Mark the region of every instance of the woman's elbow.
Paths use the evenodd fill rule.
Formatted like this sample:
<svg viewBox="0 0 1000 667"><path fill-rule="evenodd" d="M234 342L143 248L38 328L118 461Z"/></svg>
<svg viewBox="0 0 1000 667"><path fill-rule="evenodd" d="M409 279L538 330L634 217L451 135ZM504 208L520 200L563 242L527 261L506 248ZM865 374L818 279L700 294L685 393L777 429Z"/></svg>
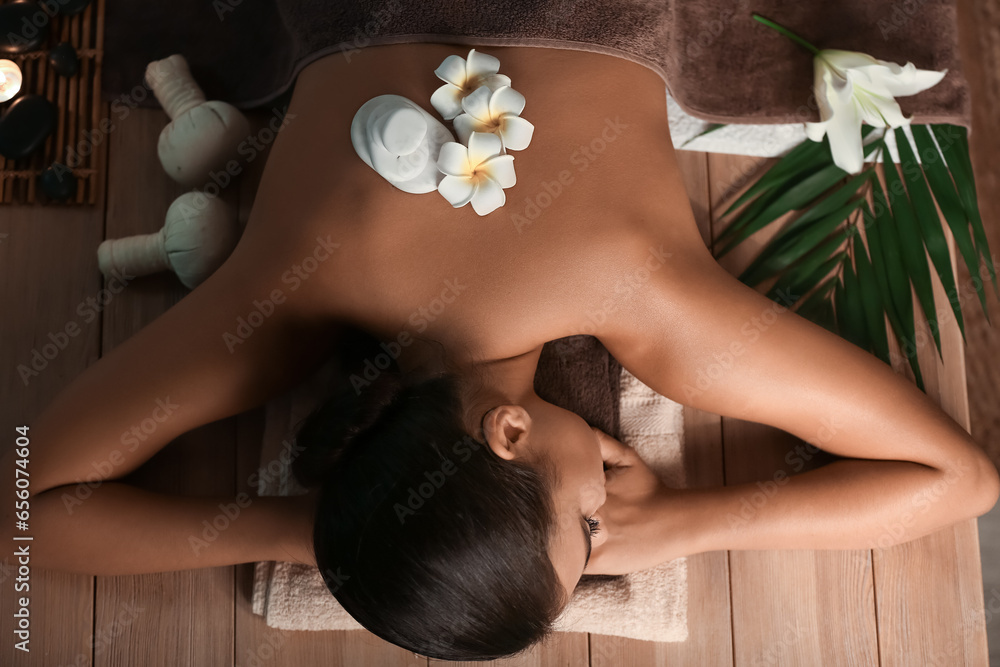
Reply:
<svg viewBox="0 0 1000 667"><path fill-rule="evenodd" d="M975 511L974 516L978 517L990 511L996 504L1000 495L1000 475L997 468L985 454L976 463L976 473L972 481L969 491L972 496L969 508Z"/></svg>

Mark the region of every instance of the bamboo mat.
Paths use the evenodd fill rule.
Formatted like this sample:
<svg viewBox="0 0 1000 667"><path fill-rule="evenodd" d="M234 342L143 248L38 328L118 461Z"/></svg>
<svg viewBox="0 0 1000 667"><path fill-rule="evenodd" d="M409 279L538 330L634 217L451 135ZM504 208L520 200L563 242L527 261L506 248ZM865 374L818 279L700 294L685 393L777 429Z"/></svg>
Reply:
<svg viewBox="0 0 1000 667"><path fill-rule="evenodd" d="M71 168L78 181L76 195L63 203L93 205L97 200L97 194L103 186L105 152L98 149L114 129L113 118L102 120L100 89L104 31L105 0L93 0L83 13L70 17L46 17L51 32L48 41L40 50L22 54L1 56L16 63L23 72L22 95L29 93L42 95L55 104L58 110L57 128L46 140L43 148L22 159L8 160L0 156L0 204L22 204L51 203L38 186L38 177L45 168L57 161ZM78 75L68 79L53 72L47 62L48 50L60 42L69 42L74 46L81 61Z"/></svg>

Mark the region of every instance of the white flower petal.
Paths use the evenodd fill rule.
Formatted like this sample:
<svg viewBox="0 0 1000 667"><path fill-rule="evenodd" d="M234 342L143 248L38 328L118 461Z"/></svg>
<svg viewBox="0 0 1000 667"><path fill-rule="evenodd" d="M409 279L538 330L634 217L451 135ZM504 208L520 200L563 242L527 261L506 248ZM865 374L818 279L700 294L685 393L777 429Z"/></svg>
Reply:
<svg viewBox="0 0 1000 667"><path fill-rule="evenodd" d="M435 110L446 120L451 120L462 112L462 90L449 83L438 88L432 95L430 101Z"/></svg>
<svg viewBox="0 0 1000 667"><path fill-rule="evenodd" d="M485 122L491 120L490 109L490 102L491 90L486 86L482 86L466 96L462 101L462 107L464 111L472 116L480 122Z"/></svg>
<svg viewBox="0 0 1000 667"><path fill-rule="evenodd" d="M493 74L484 77L480 77L478 81L478 85L485 85L490 88L490 90L495 91L502 87L511 85L511 79L505 75L497 74Z"/></svg>
<svg viewBox="0 0 1000 667"><path fill-rule="evenodd" d="M503 145L500 137L494 134L481 132L473 132L470 137L468 143L468 159L471 167L474 169L481 163L489 158L500 154L503 148Z"/></svg>
<svg viewBox="0 0 1000 667"><path fill-rule="evenodd" d="M856 98L859 114L863 122L876 127L887 127L894 128L909 124L910 120L904 117L899 106L891 96L884 97L872 94L865 91L857 91Z"/></svg>
<svg viewBox="0 0 1000 667"><path fill-rule="evenodd" d="M488 130L488 126L480 122L468 114L464 113L455 118L453 122L455 130L460 142L467 145L472 132L484 132Z"/></svg>
<svg viewBox="0 0 1000 667"><path fill-rule="evenodd" d="M488 177L494 180L503 188L508 188L516 185L516 177L513 164L514 157L509 155L501 155L489 159L481 164L478 169L484 171Z"/></svg>
<svg viewBox="0 0 1000 667"><path fill-rule="evenodd" d="M941 81L948 70L938 71L916 69L913 63L909 62L902 67L895 63L879 61L879 65L861 68L873 80L884 86L887 93L895 97L912 95L932 87Z"/></svg>
<svg viewBox="0 0 1000 667"><path fill-rule="evenodd" d="M846 109L838 109L832 118L826 123L826 132L828 136L835 164L842 169L850 174L859 174L863 167L863 150L861 132L861 119L856 110L853 106Z"/></svg>
<svg viewBox="0 0 1000 667"><path fill-rule="evenodd" d="M488 214L500 207L504 204L506 198L502 188L496 181L487 177L480 179L478 186L471 200L473 208L478 215L483 216Z"/></svg>
<svg viewBox="0 0 1000 667"><path fill-rule="evenodd" d="M466 75L467 79L479 78L495 74L499 71L500 64L499 60L495 57L472 49L469 53L466 63Z"/></svg>
<svg viewBox="0 0 1000 667"><path fill-rule="evenodd" d="M489 112L492 118L496 118L503 114L520 115L525 105L525 99L523 95L508 86L503 86L494 91L489 100Z"/></svg>
<svg viewBox="0 0 1000 667"><path fill-rule="evenodd" d="M529 144L533 135L534 126L528 121L518 116L510 116L506 115L501 118L500 133L505 148L509 150L524 150Z"/></svg>
<svg viewBox="0 0 1000 667"><path fill-rule="evenodd" d="M471 201L476 191L476 186L470 178L458 177L447 174L438 186L439 193L454 207L458 209Z"/></svg>
<svg viewBox="0 0 1000 667"><path fill-rule="evenodd" d="M461 88L465 85L467 66L465 59L456 55L449 55L433 73L440 79Z"/></svg>
<svg viewBox="0 0 1000 667"><path fill-rule="evenodd" d="M826 133L829 121L824 121L820 122L805 122L805 132L808 139L815 142L821 142Z"/></svg>
<svg viewBox="0 0 1000 667"><path fill-rule="evenodd" d="M471 175L472 167L469 163L469 155L468 150L464 145L454 142L448 142L442 145L437 161L437 167L441 172L451 176L464 177Z"/></svg>
<svg viewBox="0 0 1000 667"><path fill-rule="evenodd" d="M826 61L837 69L843 70L877 64L880 62L868 54L858 52L832 49L823 49L815 57Z"/></svg>

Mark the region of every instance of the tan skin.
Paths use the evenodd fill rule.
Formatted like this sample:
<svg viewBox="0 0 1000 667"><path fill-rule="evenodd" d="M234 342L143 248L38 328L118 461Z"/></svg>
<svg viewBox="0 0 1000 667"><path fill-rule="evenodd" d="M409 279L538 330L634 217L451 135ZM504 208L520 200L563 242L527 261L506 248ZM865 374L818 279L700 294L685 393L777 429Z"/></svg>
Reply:
<svg viewBox="0 0 1000 667"><path fill-rule="evenodd" d="M466 426L503 458L555 462L562 481L553 491L556 529L549 554L568 593L585 573L619 573L643 569L678 556L719 549L844 549L868 547L911 506L915 496L946 483L899 541L913 539L990 510L1000 492L997 471L968 434L915 387L869 354L789 311L751 342L742 326L774 307L772 302L732 277L714 261L698 233L670 142L662 79L644 67L610 56L552 49L486 48L528 101L523 115L537 127L530 147L514 154L517 179L503 208L482 218L467 207L453 210L439 194L411 195L394 189L356 157L347 136L353 114L367 99L387 92L406 96L432 112L428 96L440 84L431 73L448 54L467 54L466 47L427 44L377 47L318 60L299 75L286 126L273 146L244 236L228 261L199 288L73 381L33 424L31 467L34 565L103 575L155 572L264 560L310 562L310 498L257 498L216 542L196 556L186 541L225 499L182 498L148 492L112 480L130 472L183 432L256 406L297 383L333 352L344 321L359 325L392 342L404 332L440 342L465 381ZM591 428L579 417L539 399L531 385L543 343L580 332L595 335L630 372L662 395L699 409L779 427L846 459L792 478L746 526L732 527L725 519L755 487L751 484L705 489L663 488L628 448ZM276 288L287 298L260 328L230 352L222 337ZM164 396L179 406L134 452L122 447L121 434L147 417ZM124 457L89 498L67 513L66 495L115 450ZM531 224L519 226L512 216L566 171L573 178ZM684 391L736 340L746 344L736 364L701 392ZM405 345L400 362L405 370L442 368L430 344ZM463 286L435 317L410 320L445 290L448 280ZM309 256L323 260L294 291L282 275ZM587 567L584 517L600 521ZM8 502L4 503L5 526L14 524ZM318 237L340 246L319 251ZM582 150L604 139L600 154ZM9 452L2 470L14 467Z"/></svg>

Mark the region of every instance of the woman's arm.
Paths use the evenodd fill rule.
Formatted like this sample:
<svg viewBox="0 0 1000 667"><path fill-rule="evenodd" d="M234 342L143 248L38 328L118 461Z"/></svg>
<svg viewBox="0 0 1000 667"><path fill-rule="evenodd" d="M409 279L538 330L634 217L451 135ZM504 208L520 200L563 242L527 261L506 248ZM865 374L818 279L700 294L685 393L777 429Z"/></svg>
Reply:
<svg viewBox="0 0 1000 667"><path fill-rule="evenodd" d="M192 497L161 494L114 482L105 482L83 503L78 504L72 494L55 489L32 499L32 514L38 517L31 532L34 538L30 545L33 564L55 570L97 575L124 575L192 569L268 560L316 564L311 551L312 517L309 506L299 497L255 497L244 493L233 497Z"/></svg>
<svg viewBox="0 0 1000 667"><path fill-rule="evenodd" d="M826 330L782 308L728 274L704 251L673 254L672 265L654 275L629 301L623 302L597 335L613 355L642 382L675 401L721 415L772 425L847 459L784 480L747 521L742 502L759 489L755 482L717 489L679 490L670 500L687 523L682 529L689 553L717 549L847 549L885 546L911 540L990 510L1000 493L1000 479L994 466L968 434L924 394L878 359Z"/></svg>
<svg viewBox="0 0 1000 667"><path fill-rule="evenodd" d="M257 406L314 370L328 357L335 342L335 329L304 306L305 289L295 291L281 278L294 258L251 257L239 246L226 263L204 283L131 338L97 361L65 388L30 426L30 519L27 534L35 534L33 565L115 574L202 566L189 552L188 537L204 519L211 520L218 512L209 501L152 494L108 482L132 471L176 437L199 426ZM13 531L13 455L7 451L0 472L4 522ZM246 540L223 541L224 547L205 551L211 564L243 562ZM268 310L259 326L240 328L250 312ZM65 496L79 499L67 508ZM89 494L86 487L101 484Z"/></svg>

